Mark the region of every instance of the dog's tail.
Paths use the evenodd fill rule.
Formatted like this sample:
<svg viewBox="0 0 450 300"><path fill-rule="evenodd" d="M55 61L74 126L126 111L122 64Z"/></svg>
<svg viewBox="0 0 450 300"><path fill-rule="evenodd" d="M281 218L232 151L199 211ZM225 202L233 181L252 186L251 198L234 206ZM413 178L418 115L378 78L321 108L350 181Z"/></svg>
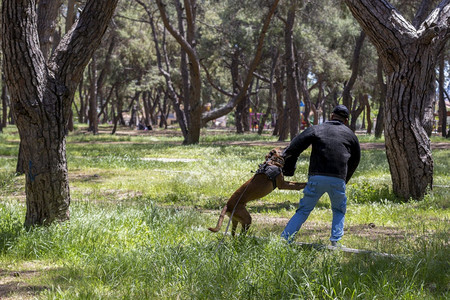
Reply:
<svg viewBox="0 0 450 300"><path fill-rule="evenodd" d="M225 215L227 211L227 205L225 205L222 210L220 215L219 218L218 222L215 228L210 227L209 230L213 232L218 232L220 229L222 225Z"/></svg>

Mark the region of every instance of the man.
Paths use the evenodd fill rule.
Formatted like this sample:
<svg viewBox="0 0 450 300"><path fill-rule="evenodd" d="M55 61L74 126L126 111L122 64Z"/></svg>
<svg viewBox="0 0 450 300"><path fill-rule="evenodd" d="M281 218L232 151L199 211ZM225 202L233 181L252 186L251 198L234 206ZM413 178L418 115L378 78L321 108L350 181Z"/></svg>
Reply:
<svg viewBox="0 0 450 300"><path fill-rule="evenodd" d="M283 170L284 175L290 176L294 174L298 156L312 144L307 185L304 190L304 194L295 213L286 226L281 236L291 242L297 232L308 217L322 195L326 192L330 197L333 215L330 241L334 247L343 235L344 220L346 211L346 185L352 176L360 161L360 146L356 135L347 127L349 114L348 109L343 105L338 105L333 110L330 121L310 127L295 137L284 151L285 163Z"/></svg>

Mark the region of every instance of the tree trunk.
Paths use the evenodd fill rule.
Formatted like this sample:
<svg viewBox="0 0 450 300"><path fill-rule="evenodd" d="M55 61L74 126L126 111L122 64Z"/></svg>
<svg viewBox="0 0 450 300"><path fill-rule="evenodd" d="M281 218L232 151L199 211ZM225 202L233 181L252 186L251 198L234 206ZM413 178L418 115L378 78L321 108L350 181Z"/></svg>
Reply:
<svg viewBox="0 0 450 300"><path fill-rule="evenodd" d="M309 116L313 106L308 88L307 78L308 70L304 67L300 67L299 72L299 78L300 76L299 84L303 99L304 106L304 110L302 120L305 126L305 127L309 127L311 125L309 120Z"/></svg>
<svg viewBox="0 0 450 300"><path fill-rule="evenodd" d="M356 130L356 126L357 120L361 113L364 111L366 99L368 98L368 95L366 94L361 94L358 96L358 100L354 102L354 104L351 110L351 116L350 129L355 132ZM359 103L358 107L356 107L357 103Z"/></svg>
<svg viewBox="0 0 450 300"><path fill-rule="evenodd" d="M273 133L274 136L278 135L281 141L283 141L287 138L283 132L283 139L281 139L282 120L284 119L283 91L284 89L283 82L282 73L280 69L281 67L277 64L275 71L275 83L274 83L276 106L276 120L275 127Z"/></svg>
<svg viewBox="0 0 450 300"><path fill-rule="evenodd" d="M147 129L152 130L152 121L151 114L152 114L150 106L150 99L149 101L150 95L149 97L150 93L149 91L144 91L142 96L144 111L144 119L145 125Z"/></svg>
<svg viewBox="0 0 450 300"><path fill-rule="evenodd" d="M187 54L185 50L182 47L180 50L180 70L182 86L182 94L181 98L183 103L184 109L184 114L186 121L186 127L190 121L189 109L190 105L190 82L189 69L188 65L189 65ZM191 39L187 38L184 23L184 16L183 12L184 10L183 6L179 0L177 0L175 3L177 13L178 25L179 34L183 37L185 37L189 44L192 44L192 36L190 36ZM184 138L187 139L187 136Z"/></svg>
<svg viewBox="0 0 450 300"><path fill-rule="evenodd" d="M41 50L45 60L47 61L50 55L51 51L54 47L54 35L57 25L59 11L62 1L60 0L39 0L38 3L38 20L37 18L38 33L40 44Z"/></svg>
<svg viewBox="0 0 450 300"><path fill-rule="evenodd" d="M352 69L351 77L345 85L342 95L343 100L343 104L350 110L352 106L352 99L351 92L358 76L359 71L359 67L360 55L361 51L366 35L364 31L361 31L360 35L356 41L351 64L351 71Z"/></svg>
<svg viewBox="0 0 450 300"><path fill-rule="evenodd" d="M89 126L88 131L92 132L94 135L98 133L98 128L97 105L97 72L96 59L95 55L94 55L89 66L90 80L89 104Z"/></svg>
<svg viewBox="0 0 450 300"><path fill-rule="evenodd" d="M52 50L54 45L54 34L56 29L57 23L57 19L59 11L59 7L62 5L61 0L51 1L53 0L42 0L38 2L37 15L37 28L39 39L40 48L44 57L44 60L47 61ZM25 169L25 165L26 163L23 149L20 149L23 145L22 141L19 145L19 151L18 160L16 168L16 174L23 174Z"/></svg>
<svg viewBox="0 0 450 300"><path fill-rule="evenodd" d="M195 22L196 10L195 0L184 0L184 7L186 16L187 32L186 37L182 36L179 31L175 30L170 23L166 13L165 5L159 0L156 1L164 25L174 38L175 38L182 48L187 54L189 61L189 74L190 78L189 95L189 107L184 110L189 112L187 119L187 135L182 144L195 144L199 142L200 134L202 123L201 117L202 115L201 90L202 84L200 74L200 61L195 46L194 34L196 31Z"/></svg>
<svg viewBox="0 0 450 300"><path fill-rule="evenodd" d="M5 76L11 98L14 116L18 128L25 160L25 186L27 209L25 221L26 226L49 224L55 221L63 221L69 218L70 197L65 149L66 126L75 90L87 63L100 42L117 4L117 0L88 1L79 19L77 26L64 37L47 63L39 47L37 27L36 4L31 0L4 0L2 6L2 44L5 68Z"/></svg>
<svg viewBox="0 0 450 300"><path fill-rule="evenodd" d="M1 127L3 128L7 126L7 115L8 117L7 110L8 106L7 101L7 89L4 74L2 74L2 90L1 94L2 104L2 114Z"/></svg>
<svg viewBox="0 0 450 300"><path fill-rule="evenodd" d="M420 199L424 196L427 187L432 187L433 179L433 162L429 137L422 123L425 113L422 102L424 97L429 93L428 88L431 83L429 78L420 77L415 79L415 74L427 74L420 70L414 69L420 65L420 61L414 61L415 66L410 66L406 61L403 69L397 74L393 74L388 77L388 90L385 114L385 130L386 152L390 168L393 184L393 189L396 194L406 200L411 197L415 199ZM421 60L430 77L434 77L434 67L426 64L426 55L420 56L420 53L417 57ZM407 87L410 91L410 95L404 94ZM411 78L414 80L405 80L407 78Z"/></svg>
<svg viewBox="0 0 450 300"><path fill-rule="evenodd" d="M296 3L295 1L289 6L288 14L285 26L285 48L286 78L286 101L289 105L290 120L289 127L290 138L291 140L298 134L299 130L300 115L299 100L298 90L297 83L297 74L295 64L294 46L293 39L293 29L295 21Z"/></svg>
<svg viewBox="0 0 450 300"><path fill-rule="evenodd" d="M181 100L177 94L173 85L172 79L170 73L170 67L169 60L166 49L165 44L165 29L163 35L163 40L161 46L157 35L156 28L154 21L153 14L149 7L143 2L139 0L134 0L138 3L144 8L149 18L149 22L152 30L152 36L155 46L158 68L160 72L163 76L165 80L168 90L166 94L172 102L179 125L185 141L187 140L188 136L188 126L186 116L184 112L180 107L181 103L180 102ZM166 18L165 25L170 26L165 13L164 7L163 6L161 12ZM163 58L165 63L165 69L163 66ZM176 31L172 28L173 32Z"/></svg>
<svg viewBox="0 0 450 300"><path fill-rule="evenodd" d="M324 108L321 110L324 111L325 109L324 104L325 100L323 86L323 76L319 74L317 84L318 92L316 104L315 106L316 110L314 114L314 120L313 125L318 125L319 123L319 114L317 110L320 110L320 108Z"/></svg>
<svg viewBox="0 0 450 300"><path fill-rule="evenodd" d="M235 45L231 59L230 70L231 75L232 85L233 94L238 94L242 86L242 83L239 70L239 58L241 54L242 49ZM242 100L236 107L235 112L235 119L236 133L241 134L244 132L243 123L243 111L245 106Z"/></svg>
<svg viewBox="0 0 450 300"><path fill-rule="evenodd" d="M373 124L371 116L371 109L370 104L367 97L366 99L365 97L366 102L365 104L366 108L366 112L367 124L367 134L371 134L373 126Z"/></svg>
<svg viewBox="0 0 450 300"><path fill-rule="evenodd" d="M379 96L378 102L379 100L379 109L376 122L375 131L375 138L380 139L383 133L384 129L384 109L386 100L387 88L385 83L384 82L382 66L382 63L380 59L378 59L377 70L377 79L379 91L378 98Z"/></svg>
<svg viewBox="0 0 450 300"><path fill-rule="evenodd" d="M442 137L447 137L447 131L446 133L447 123L447 112L445 102L445 89L444 85L445 79L445 57L446 56L442 55L439 58L439 80L438 78L439 86L439 106L438 104L439 126L441 131ZM448 100L450 101L450 97Z"/></svg>
<svg viewBox="0 0 450 300"><path fill-rule="evenodd" d="M269 89L268 104L267 109L261 120L261 125L259 126L258 133L260 135L262 134L263 130L269 115L270 114L272 119L272 123L274 123L273 106L274 89L274 85L275 69L277 68L279 57L279 53L278 49L274 48L272 50L272 63L270 75Z"/></svg>
<svg viewBox="0 0 450 300"><path fill-rule="evenodd" d="M443 0L438 6L417 29L400 15L397 10L385 1L353 0L345 0L347 5L375 46L382 61L387 77L387 96L385 114L385 129L386 151L391 173L394 194L405 200L410 198L422 199L428 188L432 188L433 180L433 161L428 133L433 121L433 109L435 90L435 73L437 57L442 50L450 34L449 28L450 12L450 0Z"/></svg>
<svg viewBox="0 0 450 300"><path fill-rule="evenodd" d="M67 33L71 28L75 21L75 0L68 0L67 5L67 9L65 27L65 32Z"/></svg>
<svg viewBox="0 0 450 300"><path fill-rule="evenodd" d="M75 0L68 0L67 5L67 9L65 27L65 33L67 33L71 28L75 21ZM74 120L73 110L71 109L68 122L68 131L70 131L70 132L74 130L74 123L73 118ZM82 123L81 120L80 123Z"/></svg>

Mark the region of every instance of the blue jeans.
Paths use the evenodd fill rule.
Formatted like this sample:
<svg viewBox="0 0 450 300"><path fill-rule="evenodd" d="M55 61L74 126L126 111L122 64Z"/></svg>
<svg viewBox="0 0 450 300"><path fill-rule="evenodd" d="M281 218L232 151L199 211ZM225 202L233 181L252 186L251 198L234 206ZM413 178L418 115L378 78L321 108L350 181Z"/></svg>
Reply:
<svg viewBox="0 0 450 300"><path fill-rule="evenodd" d="M281 235L282 237L291 242L296 234L304 223L322 195L326 192L330 197L333 216L330 241L339 241L343 235L344 231L343 229L346 210L346 206L347 198L345 193L346 189L346 185L344 180L336 177L324 176L315 175L317 176L310 176L307 185L304 190L304 195L300 202L295 214L289 221Z"/></svg>

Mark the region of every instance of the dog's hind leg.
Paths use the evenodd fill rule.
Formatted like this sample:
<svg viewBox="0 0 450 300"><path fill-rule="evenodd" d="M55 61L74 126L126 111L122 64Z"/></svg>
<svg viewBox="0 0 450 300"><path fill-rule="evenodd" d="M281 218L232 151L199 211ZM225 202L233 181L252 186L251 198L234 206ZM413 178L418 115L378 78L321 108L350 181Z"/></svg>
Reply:
<svg viewBox="0 0 450 300"><path fill-rule="evenodd" d="M236 231L237 226L238 224L240 222L233 217L232 220L232 227L231 234L234 238Z"/></svg>
<svg viewBox="0 0 450 300"><path fill-rule="evenodd" d="M242 225L242 229L241 233L244 234L246 233L250 226L251 225L252 219L250 214L244 206L241 206L240 208L236 210L234 215L233 217L233 221L236 220Z"/></svg>
<svg viewBox="0 0 450 300"><path fill-rule="evenodd" d="M242 227L241 234L244 235L247 233L251 225L252 224L242 224Z"/></svg>
<svg viewBox="0 0 450 300"><path fill-rule="evenodd" d="M240 211L239 214L240 221L242 225L242 229L241 233L244 234L246 234L249 229L251 225L252 221L251 215L249 213L245 208L244 210Z"/></svg>

